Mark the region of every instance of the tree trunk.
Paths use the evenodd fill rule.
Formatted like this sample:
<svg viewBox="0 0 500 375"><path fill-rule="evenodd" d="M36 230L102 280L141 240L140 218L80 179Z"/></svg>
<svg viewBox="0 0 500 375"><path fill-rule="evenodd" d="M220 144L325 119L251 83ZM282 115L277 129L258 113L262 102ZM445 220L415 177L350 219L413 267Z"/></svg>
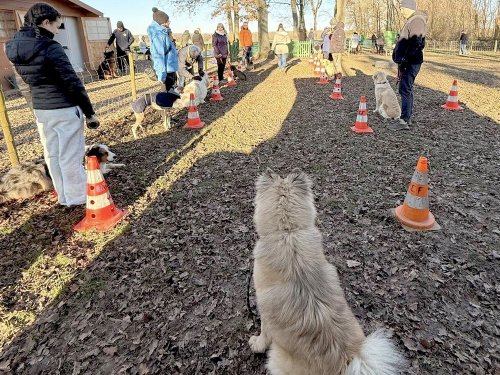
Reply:
<svg viewBox="0 0 500 375"><path fill-rule="evenodd" d="M297 4L297 0L291 0L291 6L293 25L293 36L294 38L298 38L298 31L299 25L298 21Z"/></svg>
<svg viewBox="0 0 500 375"><path fill-rule="evenodd" d="M496 40L500 39L500 0L499 1L497 7L497 12L495 21L494 38Z"/></svg>
<svg viewBox="0 0 500 375"><path fill-rule="evenodd" d="M307 39L307 33L305 23L304 11L305 9L305 0L299 0L298 6L299 8L299 36L298 40L303 41Z"/></svg>
<svg viewBox="0 0 500 375"><path fill-rule="evenodd" d="M228 25L228 33L229 33L228 37L229 41L233 42L234 40L235 32L233 22L232 13L231 8L232 10L232 0L226 0L226 13Z"/></svg>
<svg viewBox="0 0 500 375"><path fill-rule="evenodd" d="M262 58L267 58L270 50L270 47L268 31L268 8L266 0L256 0L257 9L258 15L258 35L260 46L260 54Z"/></svg>
<svg viewBox="0 0 500 375"><path fill-rule="evenodd" d="M336 0L335 4L334 17L337 21L341 21L345 23L345 9L346 1L344 0Z"/></svg>
<svg viewBox="0 0 500 375"><path fill-rule="evenodd" d="M233 9L234 13L234 32L235 40L239 40L239 33L240 27L239 22L240 18L239 13L239 9L238 0L232 0L234 5Z"/></svg>

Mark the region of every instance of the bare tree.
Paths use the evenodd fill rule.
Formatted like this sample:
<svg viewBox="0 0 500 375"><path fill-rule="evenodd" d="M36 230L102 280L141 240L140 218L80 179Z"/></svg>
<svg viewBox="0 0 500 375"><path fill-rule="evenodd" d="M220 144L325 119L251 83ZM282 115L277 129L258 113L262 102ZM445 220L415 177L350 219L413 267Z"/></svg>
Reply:
<svg viewBox="0 0 500 375"><path fill-rule="evenodd" d="M292 22L293 20L293 36L294 38L298 38L298 31L299 25L298 21L297 4L297 0L291 0Z"/></svg>
<svg viewBox="0 0 500 375"><path fill-rule="evenodd" d="M257 8L258 22L258 30L260 49L260 53L262 57L267 57L269 53L270 49L269 37L268 32L268 5L266 0L255 0Z"/></svg>
<svg viewBox="0 0 500 375"><path fill-rule="evenodd" d="M313 16L313 28L315 32L317 29L317 23L318 13L320 8L322 4L322 0L310 0L311 12L312 10Z"/></svg>

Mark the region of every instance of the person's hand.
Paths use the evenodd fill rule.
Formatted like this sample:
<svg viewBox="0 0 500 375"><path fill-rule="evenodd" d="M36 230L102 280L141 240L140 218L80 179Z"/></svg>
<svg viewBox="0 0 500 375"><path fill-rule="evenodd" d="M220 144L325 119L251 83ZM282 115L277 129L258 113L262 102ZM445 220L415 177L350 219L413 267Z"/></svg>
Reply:
<svg viewBox="0 0 500 375"><path fill-rule="evenodd" d="M222 54L219 54L218 57L221 58L222 58Z"/></svg>
<svg viewBox="0 0 500 375"><path fill-rule="evenodd" d="M105 53L109 48L111 46L107 45L105 47Z"/></svg>
<svg viewBox="0 0 500 375"><path fill-rule="evenodd" d="M86 124L87 128L92 129L96 129L100 126L100 122L96 115L95 114L90 117L91 118L87 117L86 120Z"/></svg>

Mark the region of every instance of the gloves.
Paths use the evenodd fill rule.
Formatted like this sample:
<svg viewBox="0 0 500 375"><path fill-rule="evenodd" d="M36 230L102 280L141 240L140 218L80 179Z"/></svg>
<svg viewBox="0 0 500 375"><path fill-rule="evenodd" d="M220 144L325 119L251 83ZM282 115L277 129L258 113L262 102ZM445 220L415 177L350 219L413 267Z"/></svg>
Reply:
<svg viewBox="0 0 500 375"><path fill-rule="evenodd" d="M203 79L199 76L194 76L192 79L195 80L200 81Z"/></svg>
<svg viewBox="0 0 500 375"><path fill-rule="evenodd" d="M96 129L100 126L100 122L98 118L97 118L94 113L89 119L87 116L86 120L86 124L87 128L92 129Z"/></svg>

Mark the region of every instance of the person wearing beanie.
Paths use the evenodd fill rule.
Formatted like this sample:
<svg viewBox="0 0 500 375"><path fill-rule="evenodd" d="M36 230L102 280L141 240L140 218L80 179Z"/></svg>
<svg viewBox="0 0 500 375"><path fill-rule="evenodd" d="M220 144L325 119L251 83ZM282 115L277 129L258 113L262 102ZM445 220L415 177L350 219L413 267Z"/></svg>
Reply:
<svg viewBox="0 0 500 375"><path fill-rule="evenodd" d="M227 34L224 27L223 23L218 23L217 27L212 37L212 44L214 52L214 57L216 58L218 70L218 78L221 82L224 78L224 71L226 64L229 51L228 44Z"/></svg>
<svg viewBox="0 0 500 375"><path fill-rule="evenodd" d="M181 48L186 46L190 44L191 42L191 36L189 30L185 30L181 37Z"/></svg>
<svg viewBox="0 0 500 375"><path fill-rule="evenodd" d="M117 28L113 32L108 40L106 49L110 46L116 41L116 49L117 53L118 67L122 74L126 71L129 65L128 54L130 51L130 45L134 42L134 38L130 30L126 29L122 21L117 21Z"/></svg>
<svg viewBox="0 0 500 375"><path fill-rule="evenodd" d="M86 201L86 176L83 163L85 151L84 126L84 117L89 128L97 128L99 123L82 81L77 75L61 44L54 40L54 36L59 33L59 29L62 23L62 17L58 10L46 3L36 3L26 12L23 26L6 44L5 52L8 58L14 65L16 71L31 90L33 112L43 148L45 160L57 195L58 203L65 206L83 205Z"/></svg>
<svg viewBox="0 0 500 375"><path fill-rule="evenodd" d="M401 31L393 51L392 58L394 62L398 64L399 90L402 100L402 111L401 116L398 122L389 125L390 130L409 130L409 126L413 110L413 87L415 79L420 70L423 59L423 50L425 46L425 40L427 29L427 15L416 10L416 0L401 0L401 13L407 20Z"/></svg>
<svg viewBox="0 0 500 375"><path fill-rule="evenodd" d="M200 30L200 28L196 28L192 36L192 43L197 46L203 51L205 46L204 45L204 40Z"/></svg>
<svg viewBox="0 0 500 375"><path fill-rule="evenodd" d="M246 20L242 25L239 36L240 36L240 45L243 49L242 65L246 66L248 70L248 68L253 66L252 59L252 48L253 44L252 39L252 34L248 27L248 23Z"/></svg>
<svg viewBox="0 0 500 375"><path fill-rule="evenodd" d="M189 45L180 49L178 53L178 66L179 86L183 88L187 80L194 79L201 80L204 74L203 69L203 58L200 50L197 46L193 45ZM198 72L195 76L194 68L196 62L198 66Z"/></svg>
<svg viewBox="0 0 500 375"><path fill-rule="evenodd" d="M291 40L288 34L285 30L282 23L280 23L277 31L274 36L271 48L278 57L278 69L284 72L286 67L287 58L289 50L288 44L292 41Z"/></svg>
<svg viewBox="0 0 500 375"><path fill-rule="evenodd" d="M170 27L170 20L168 15L164 12L155 7L152 8L153 14L153 22L148 26L147 31L150 41L150 50L154 68L158 81L163 83L165 91L173 92L173 88L176 82L178 66L178 56L176 48L172 38L172 33Z"/></svg>

